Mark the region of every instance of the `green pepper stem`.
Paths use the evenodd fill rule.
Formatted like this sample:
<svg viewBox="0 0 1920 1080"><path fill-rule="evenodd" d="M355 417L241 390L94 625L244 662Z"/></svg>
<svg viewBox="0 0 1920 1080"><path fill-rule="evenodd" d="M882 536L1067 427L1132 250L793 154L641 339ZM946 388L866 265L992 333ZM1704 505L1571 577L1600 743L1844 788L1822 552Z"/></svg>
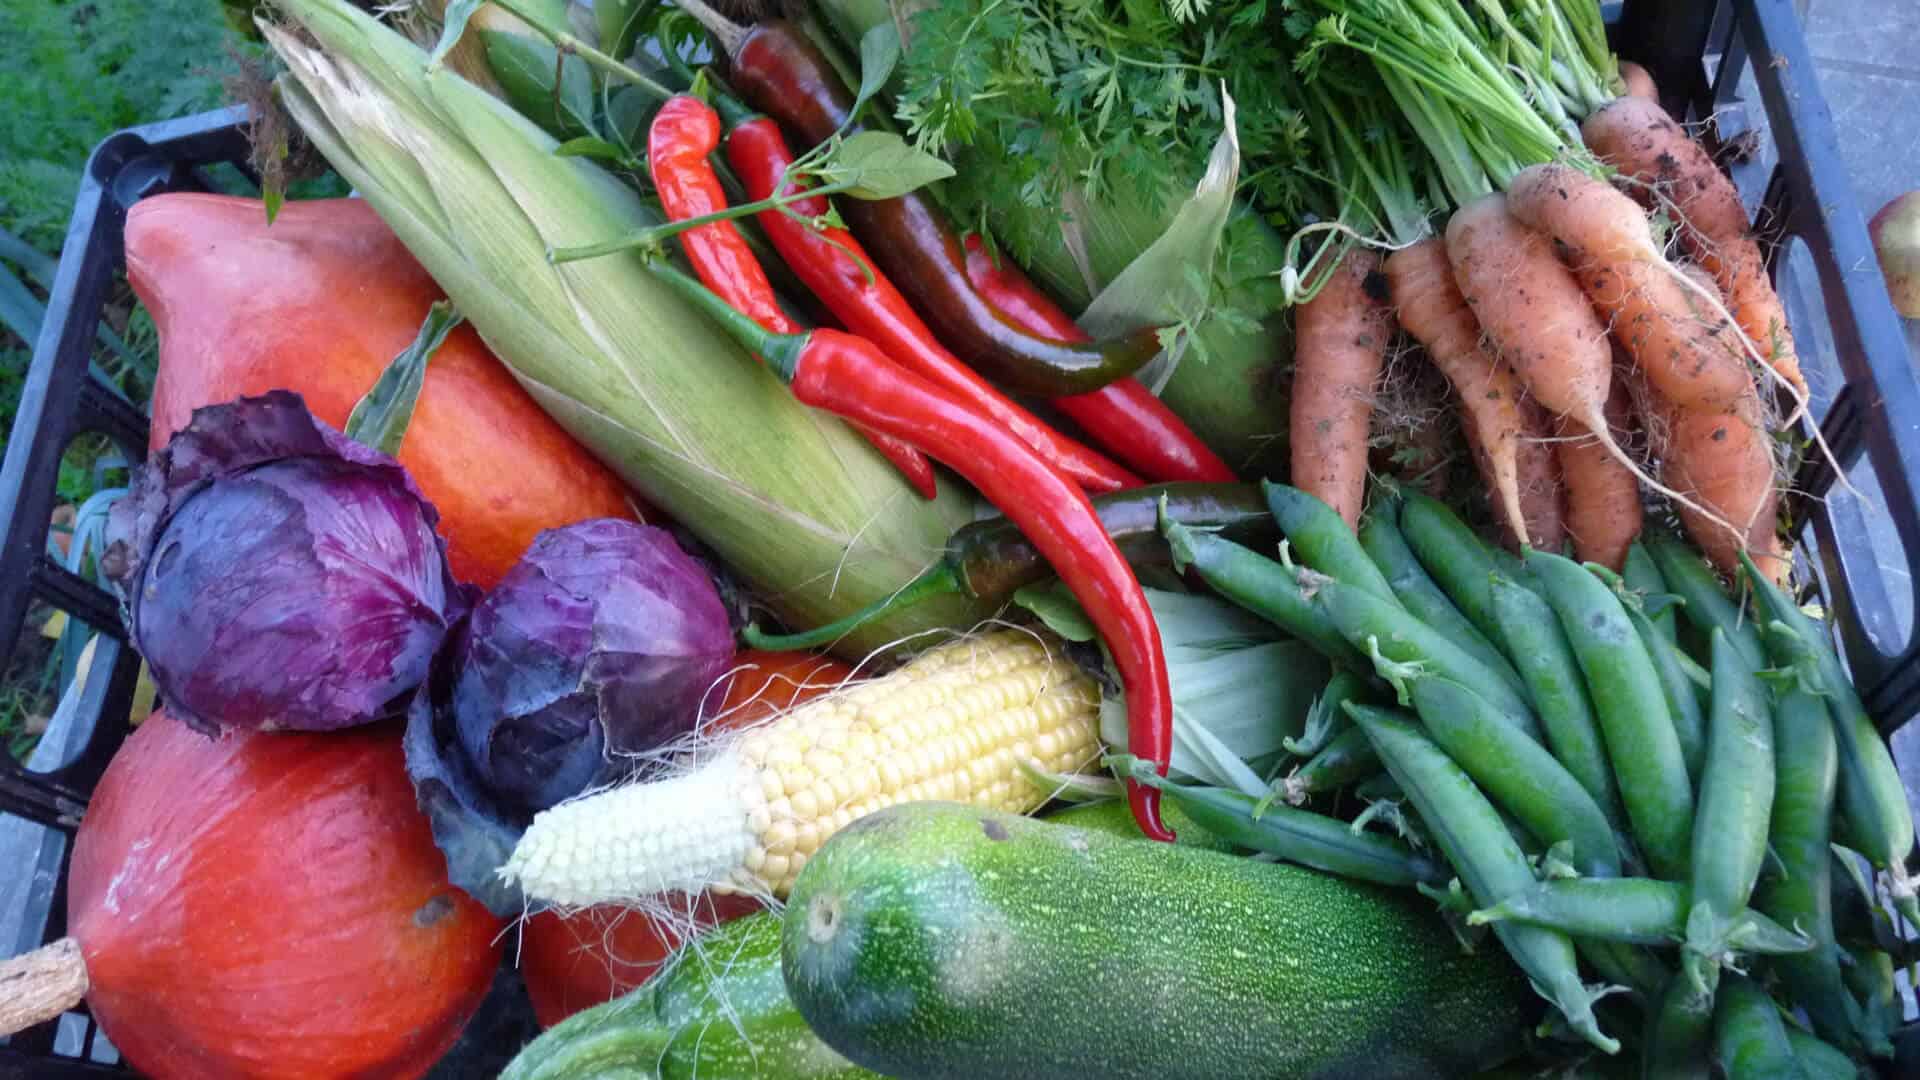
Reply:
<svg viewBox="0 0 1920 1080"><path fill-rule="evenodd" d="M696 279L668 263L663 257L651 257L645 262L653 274L719 323L728 335L759 356L785 382L792 382L801 356L811 338L811 334L779 334L768 330L738 311Z"/></svg>
<svg viewBox="0 0 1920 1080"><path fill-rule="evenodd" d="M871 620L916 604L929 597L962 592L961 579L950 561L944 559L895 593L884 597L838 620L809 630L783 635L766 634L750 623L742 632L743 640L748 647L781 651L809 649L829 644Z"/></svg>
<svg viewBox="0 0 1920 1080"><path fill-rule="evenodd" d="M781 209L790 204L814 197L830 195L850 189L853 181L844 181L804 190L798 190L736 205L716 212L636 230L623 236L593 244L574 247L549 249L549 262L559 264L604 256L638 248L655 247L674 236L705 225L754 215L764 211Z"/></svg>

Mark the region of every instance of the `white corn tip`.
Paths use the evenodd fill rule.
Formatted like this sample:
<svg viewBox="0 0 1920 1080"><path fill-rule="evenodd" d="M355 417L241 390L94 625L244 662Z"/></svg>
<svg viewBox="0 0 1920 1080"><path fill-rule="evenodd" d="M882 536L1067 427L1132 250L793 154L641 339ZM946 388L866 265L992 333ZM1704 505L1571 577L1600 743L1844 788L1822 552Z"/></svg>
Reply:
<svg viewBox="0 0 1920 1080"><path fill-rule="evenodd" d="M694 892L725 881L743 863L755 841L742 791L742 763L730 752L691 772L660 781L625 785L564 802L536 815L499 873L507 882L518 882L528 899L563 907L577 907L616 901L636 901L667 891Z"/></svg>

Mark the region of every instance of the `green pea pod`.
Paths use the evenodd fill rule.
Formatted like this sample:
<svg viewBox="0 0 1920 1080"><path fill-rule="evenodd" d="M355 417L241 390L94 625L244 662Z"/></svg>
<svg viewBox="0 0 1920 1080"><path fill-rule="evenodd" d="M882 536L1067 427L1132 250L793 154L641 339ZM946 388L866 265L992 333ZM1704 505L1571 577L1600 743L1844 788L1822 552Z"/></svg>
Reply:
<svg viewBox="0 0 1920 1080"><path fill-rule="evenodd" d="M1795 1056L1808 1076L1820 1080L1850 1080L1861 1076L1861 1069L1845 1052L1815 1036L1788 1026L1787 1037Z"/></svg>
<svg viewBox="0 0 1920 1080"><path fill-rule="evenodd" d="M1370 675L1371 663L1341 635L1322 612L1304 596L1293 571L1242 546L1210 533L1193 530L1162 516L1160 529L1170 546L1176 571L1191 569L1216 593L1307 643L1343 669Z"/></svg>
<svg viewBox="0 0 1920 1080"><path fill-rule="evenodd" d="M1643 544L1637 541L1629 546L1623 569L1623 576L1627 586L1646 598L1659 596L1672 597L1662 574ZM1670 644L1677 644L1677 632L1675 606L1670 603L1659 606L1659 610L1649 613L1650 620Z"/></svg>
<svg viewBox="0 0 1920 1080"><path fill-rule="evenodd" d="M1622 605L1652 660L1678 736L1690 779L1698 786L1706 752L1706 725L1699 698L1680 661L1681 654L1678 648L1652 621L1642 606L1640 597L1627 586L1625 579L1603 566L1588 562L1587 569L1612 586L1620 596Z"/></svg>
<svg viewBox="0 0 1920 1080"><path fill-rule="evenodd" d="M1361 545L1386 578L1395 596L1409 613L1448 637L1502 678L1516 691L1525 695L1528 687L1509 660L1466 618L1426 572L1408 546L1396 522L1398 504L1391 502L1375 509L1362 523L1359 535Z"/></svg>
<svg viewBox="0 0 1920 1080"><path fill-rule="evenodd" d="M1383 767L1371 743L1359 728L1351 726L1343 730L1315 755L1293 771L1281 783L1281 792L1287 802L1295 806L1303 805L1311 796L1334 790L1378 774Z"/></svg>
<svg viewBox="0 0 1920 1080"><path fill-rule="evenodd" d="M1832 900L1830 832L1837 770L1837 752L1833 727L1823 701L1800 689L1788 689L1773 708L1775 790L1769 825L1769 845L1780 862L1782 873L1764 879L1756 889L1752 905L1778 922L1796 926L1812 940L1812 950L1776 961L1775 969L1822 1037L1845 1047L1857 1046L1858 1012L1842 981L1835 938ZM1784 659L1773 635L1768 636L1769 653L1778 664Z"/></svg>
<svg viewBox="0 0 1920 1080"><path fill-rule="evenodd" d="M1466 774L1403 713L1374 707L1349 705L1348 709L1417 810L1444 856L1479 904L1489 904L1530 887L1534 877L1525 855L1508 835L1497 811ZM1572 942L1564 933L1518 924L1498 924L1494 932L1540 994L1558 1008L1572 1029L1608 1054L1616 1053L1620 1043L1602 1032L1592 1010L1595 993L1582 984Z"/></svg>
<svg viewBox="0 0 1920 1080"><path fill-rule="evenodd" d="M1338 513L1311 493L1263 480L1261 486L1271 513L1290 544L1306 565L1323 574L1363 590L1388 604L1399 607L1400 602L1386 578L1368 555L1354 531Z"/></svg>
<svg viewBox="0 0 1920 1080"><path fill-rule="evenodd" d="M1811 1080L1795 1054L1779 1009L1768 995L1748 977L1734 975L1727 978L1720 990L1714 1016L1714 1039L1715 1055L1726 1075L1741 1080Z"/></svg>
<svg viewBox="0 0 1920 1080"><path fill-rule="evenodd" d="M1452 510L1439 501L1414 491L1404 493L1399 522L1404 539L1423 567L1466 618L1474 624L1489 641L1506 646L1493 606L1490 582L1499 569L1491 550Z"/></svg>
<svg viewBox="0 0 1920 1080"><path fill-rule="evenodd" d="M1896 909L1911 922L1920 923L1920 903L1916 903L1915 884L1904 865L1916 842L1913 820L1901 780L1887 744L1874 727L1822 624L1806 614L1754 566L1743 551L1743 565L1769 620L1780 623L1798 635L1811 652L1819 683L1814 689L1825 697L1835 725L1839 768L1835 835L1887 872Z"/></svg>
<svg viewBox="0 0 1920 1080"><path fill-rule="evenodd" d="M1429 735L1496 804L1511 813L1537 840L1550 846L1564 841L1573 847L1573 865L1583 876L1610 877L1619 874L1621 862L1611 823L1577 780L1545 748L1509 724L1484 698L1454 681L1437 676L1415 675L1408 678L1412 703Z"/></svg>
<svg viewBox="0 0 1920 1080"><path fill-rule="evenodd" d="M1350 644L1367 656L1376 652L1397 664L1419 664L1433 673L1474 688L1515 725L1537 740L1539 732L1528 702L1502 679L1444 635L1407 613L1402 607L1382 601L1365 590L1305 570L1300 575L1302 590Z"/></svg>
<svg viewBox="0 0 1920 1080"><path fill-rule="evenodd" d="M1710 633L1714 695L1709 724L1709 744L1695 817L1692 844L1690 913L1683 966L1700 990L1708 986L1706 968L1721 964L1730 950L1727 938L1734 916L1746 909L1766 855L1769 823L1775 791L1773 721L1768 693L1752 667L1718 627Z"/></svg>
<svg viewBox="0 0 1920 1080"><path fill-rule="evenodd" d="M1675 974L1654 1006L1642 1050L1642 1077L1648 1080L1709 1080L1712 1074L1712 1039L1715 1004L1711 995L1699 995L1684 974Z"/></svg>
<svg viewBox="0 0 1920 1080"><path fill-rule="evenodd" d="M1637 945L1670 946L1683 941L1688 907L1688 888L1682 884L1647 878L1572 878L1541 880L1528 889L1468 915L1469 926L1513 921L1559 929L1575 937ZM1812 948L1812 940L1757 911L1745 910L1735 915L1727 937L1743 951L1766 955L1799 955Z"/></svg>
<svg viewBox="0 0 1920 1080"><path fill-rule="evenodd" d="M1282 744L1289 753L1302 758L1310 758L1317 754L1342 732L1351 728L1351 720L1342 707L1347 700L1361 701L1368 687L1362 678L1349 671L1335 670L1325 688L1308 711L1302 735L1296 738L1290 736L1283 739Z"/></svg>
<svg viewBox="0 0 1920 1080"><path fill-rule="evenodd" d="M1843 976L1851 992L1859 1003L1862 1041L1871 1048L1890 1048L1892 1035L1902 1023L1903 1011L1898 994L1892 957L1887 953L1875 949L1849 952L1851 962L1843 965ZM1886 1049L1875 1049L1881 1054Z"/></svg>
<svg viewBox="0 0 1920 1080"><path fill-rule="evenodd" d="M1609 764L1589 693L1577 660L1552 608L1536 592L1501 575L1491 581L1492 603L1511 656L1527 682L1548 747L1602 809L1617 831L1625 828L1617 787Z"/></svg>
<svg viewBox="0 0 1920 1080"><path fill-rule="evenodd" d="M1595 710L1626 815L1635 838L1655 875L1675 881L1687 878L1691 852L1693 791L1674 725L1652 661L1617 596L1589 571L1565 558L1533 550L1526 557L1577 657Z"/></svg>
<svg viewBox="0 0 1920 1080"><path fill-rule="evenodd" d="M1647 549L1662 576L1667 589L1683 601L1681 617L1705 638L1716 628L1722 629L1748 662L1757 669L1765 664L1765 652L1753 619L1745 615L1724 590L1718 577L1699 553L1671 534L1655 531L1646 537Z"/></svg>
<svg viewBox="0 0 1920 1080"><path fill-rule="evenodd" d="M1150 762L1122 755L1109 760L1109 765L1122 775L1154 787L1202 827L1245 848L1266 853L1325 872L1389 886L1412 887L1415 883L1444 884L1450 875L1431 860L1390 839L1371 833L1355 831L1344 821L1284 806L1260 807L1255 799L1234 790L1174 783L1159 776Z"/></svg>

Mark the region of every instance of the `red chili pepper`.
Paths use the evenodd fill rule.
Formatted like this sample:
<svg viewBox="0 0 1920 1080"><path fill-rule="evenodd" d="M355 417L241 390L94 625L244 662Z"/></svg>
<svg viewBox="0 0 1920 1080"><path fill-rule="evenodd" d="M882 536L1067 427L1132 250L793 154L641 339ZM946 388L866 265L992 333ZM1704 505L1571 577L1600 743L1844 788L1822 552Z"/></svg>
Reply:
<svg viewBox="0 0 1920 1080"><path fill-rule="evenodd" d="M1110 451L1153 481L1233 482L1236 478L1232 470L1168 407L1135 378L1126 377L1088 394L1056 398L1051 401ZM966 236L967 275L985 299L1011 320L1029 331L1071 342L1084 342L1092 339L1009 260L993 260L977 233Z"/></svg>
<svg viewBox="0 0 1920 1080"><path fill-rule="evenodd" d="M649 129L648 162L656 191L670 221L682 221L727 209L725 192L707 159L719 145L720 119L711 107L691 96L678 95L662 105ZM766 329L791 334L802 329L782 310L764 271L732 221L720 221L679 233L685 253L703 283ZM861 434L882 454L887 457L922 497L931 500L938 494L932 462L909 442L856 425Z"/></svg>
<svg viewBox="0 0 1920 1080"><path fill-rule="evenodd" d="M872 343L844 332L819 329L803 334L773 334L734 310L682 272L655 259L651 269L714 317L732 336L764 357L769 367L790 384L797 400L908 440L967 479L1029 538L1076 598L1107 645L1126 693L1129 753L1152 762L1165 775L1172 743L1172 701L1163 644L1142 588L1086 495L1019 440L934 384L894 364ZM1129 800L1139 827L1149 838L1166 841L1174 839L1159 817L1159 792L1129 780Z"/></svg>
<svg viewBox="0 0 1920 1080"><path fill-rule="evenodd" d="M1091 495L1140 486L1141 479L1093 450L1063 436L1003 394L945 349L851 234L841 229L816 230L777 209L757 215L763 231L792 270L850 331L871 340L899 364L933 382L1019 438ZM772 197L794 157L774 121L759 116L734 127L725 141L729 160L753 200ZM798 214L814 218L828 212L825 198L811 198L789 204Z"/></svg>

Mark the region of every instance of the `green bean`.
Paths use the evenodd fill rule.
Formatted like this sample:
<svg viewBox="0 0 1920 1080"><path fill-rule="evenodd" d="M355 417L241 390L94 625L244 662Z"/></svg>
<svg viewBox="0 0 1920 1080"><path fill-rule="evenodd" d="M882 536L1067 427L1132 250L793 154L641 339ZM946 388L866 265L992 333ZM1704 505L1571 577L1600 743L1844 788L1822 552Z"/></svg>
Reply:
<svg viewBox="0 0 1920 1080"><path fill-rule="evenodd" d="M1607 758L1591 701L1579 664L1552 608L1537 593L1506 578L1497 576L1491 583L1492 603L1511 656L1527 680L1548 747L1595 801L1617 830L1625 827L1618 792Z"/></svg>
<svg viewBox="0 0 1920 1080"><path fill-rule="evenodd" d="M1429 735L1495 803L1513 815L1542 844L1570 843L1574 867L1584 876L1609 877L1619 874L1621 861L1611 824L1592 798L1547 749L1510 725L1484 698L1456 682L1439 676L1415 675L1408 678L1413 706Z"/></svg>
<svg viewBox="0 0 1920 1080"><path fill-rule="evenodd" d="M1484 665L1445 636L1401 609L1340 581L1303 571L1300 576L1302 591L1309 594L1313 603L1354 647L1369 656L1377 648L1379 654L1396 663L1424 665L1432 672L1475 688L1516 725L1537 739L1539 733L1527 700Z"/></svg>
<svg viewBox="0 0 1920 1080"><path fill-rule="evenodd" d="M1513 921L1561 930L1576 937L1638 945L1671 946L1684 940L1688 897L1686 885L1649 878L1620 878L1564 878L1539 881L1529 889L1472 913L1468 919L1470 926ZM1812 945L1811 939L1756 911L1746 909L1736 915L1728 935L1743 951L1775 956L1804 954Z"/></svg>
<svg viewBox="0 0 1920 1080"><path fill-rule="evenodd" d="M1843 1051L1815 1036L1790 1026L1787 1029L1787 1038L1795 1056L1808 1076L1828 1080L1845 1080L1858 1077L1862 1074L1855 1062Z"/></svg>
<svg viewBox="0 0 1920 1080"><path fill-rule="evenodd" d="M1587 570L1565 558L1535 551L1527 555L1581 667L1594 706L1627 819L1652 871L1658 876L1676 880L1688 877L1694 796L1679 742L1653 663L1618 598Z"/></svg>
<svg viewBox="0 0 1920 1080"><path fill-rule="evenodd" d="M1843 977L1859 1005L1859 1035L1872 1052L1886 1055L1891 1049L1891 1037L1903 1021L1903 1009L1899 999L1892 958L1888 953L1875 949L1849 953L1852 963L1843 965Z"/></svg>
<svg viewBox="0 0 1920 1080"><path fill-rule="evenodd" d="M1360 528L1360 543L1384 575L1399 602L1411 615L1437 630L1500 676L1518 693L1525 694L1528 688L1506 656L1469 621L1439 588L1418 561L1395 523L1397 504L1390 503L1371 512Z"/></svg>
<svg viewBox="0 0 1920 1080"><path fill-rule="evenodd" d="M1765 665L1765 652L1753 619L1745 615L1724 590L1717 576L1698 553L1669 533L1649 533L1646 540L1647 549L1660 572L1668 590L1682 599L1681 616L1705 638L1716 628L1722 629L1748 662L1756 668Z"/></svg>
<svg viewBox="0 0 1920 1080"><path fill-rule="evenodd" d="M1797 634L1811 653L1813 672L1800 665L1801 677L1825 697L1835 725L1839 768L1835 833L1849 846L1859 850L1873 865L1887 871L1895 907L1910 921L1920 924L1920 903L1916 903L1915 886L1904 865L1915 844L1915 830L1904 787L1886 742L1874 727L1822 624L1807 615L1755 567L1743 551L1743 564L1768 618Z"/></svg>
<svg viewBox="0 0 1920 1080"><path fill-rule="evenodd" d="M1256 800L1240 792L1227 789L1177 784L1159 776L1150 762L1122 755L1108 761L1121 774L1163 791L1165 797L1206 830L1244 848L1276 855L1283 859L1329 873L1390 886L1412 887L1417 881L1443 885L1451 875L1431 859L1415 853L1402 844L1372 833L1354 831L1346 821L1283 806L1259 807Z"/></svg>
<svg viewBox="0 0 1920 1080"><path fill-rule="evenodd" d="M1290 544L1308 567L1360 589L1395 607L1401 604L1386 578L1362 546L1354 531L1337 512L1315 496L1299 489L1262 480L1261 485L1271 513Z"/></svg>
<svg viewBox="0 0 1920 1080"><path fill-rule="evenodd" d="M1769 843L1784 872L1762 881L1754 894L1753 906L1779 922L1798 927L1813 943L1812 950L1776 961L1776 970L1823 1037L1848 1047L1856 1043L1852 1004L1842 980L1835 943L1832 900L1830 830L1837 769L1835 735L1825 705L1811 694L1795 689L1783 694L1772 709L1776 784L1769 826ZM1777 664L1784 660L1776 636L1768 636L1769 654Z"/></svg>
<svg viewBox="0 0 1920 1080"><path fill-rule="evenodd" d="M1727 1076L1741 1080L1810 1080L1794 1053L1779 1009L1765 991L1749 978L1736 975L1727 978L1718 995L1714 1020L1715 1054Z"/></svg>
<svg viewBox="0 0 1920 1080"><path fill-rule="evenodd" d="M1613 587L1652 661L1676 731L1691 781L1698 786L1706 752L1706 726L1698 695L1679 662L1681 654L1677 646L1656 627L1643 608L1639 597L1626 587L1625 580L1605 567L1589 563L1587 568Z"/></svg>
<svg viewBox="0 0 1920 1080"><path fill-rule="evenodd" d="M1466 618L1495 644L1503 644L1500 625L1493 608L1489 582L1499 569L1490 550L1454 512L1438 501L1415 491L1404 494L1399 523L1404 538L1421 564Z"/></svg>
<svg viewBox="0 0 1920 1080"><path fill-rule="evenodd" d="M1281 791L1287 803L1296 806L1304 804L1310 796L1334 790L1378 774L1383 767L1370 741L1358 727L1350 726L1341 731L1316 754L1290 773L1282 782Z"/></svg>
<svg viewBox="0 0 1920 1080"><path fill-rule="evenodd" d="M1699 995L1684 974L1675 974L1656 1003L1643 1047L1642 1076L1648 1080L1709 1080L1712 1070L1712 1038L1714 1003L1711 995Z"/></svg>
<svg viewBox="0 0 1920 1080"><path fill-rule="evenodd" d="M1309 758L1316 754L1342 731L1351 727L1351 721L1341 706L1348 700L1363 700L1367 687L1365 681L1354 673L1336 669L1323 692L1315 700L1308 712L1303 733L1299 738L1287 737L1281 741L1287 752L1299 757Z"/></svg>
<svg viewBox="0 0 1920 1080"><path fill-rule="evenodd" d="M1369 675L1372 664L1343 638L1322 613L1304 596L1293 571L1242 546L1210 533L1194 530L1163 516L1159 529L1170 545L1176 571L1191 567L1213 591L1310 645L1342 668Z"/></svg>
<svg viewBox="0 0 1920 1080"><path fill-rule="evenodd" d="M1417 810L1444 856L1479 904L1490 904L1532 886L1533 874L1525 855L1506 833L1497 811L1464 772L1403 713L1373 707L1349 705L1348 709ZM1540 994L1558 1008L1573 1030L1610 1055L1618 1050L1618 1041L1602 1033L1592 1010L1595 994L1582 984L1572 941L1564 933L1518 924L1498 924L1494 932Z"/></svg>
<svg viewBox="0 0 1920 1080"><path fill-rule="evenodd" d="M1629 546L1623 569L1623 576L1627 586L1646 598L1671 596L1661 572L1644 545L1637 541ZM1667 603L1648 616L1650 620L1670 644L1677 644L1676 616L1673 604Z"/></svg>
<svg viewBox="0 0 1920 1080"><path fill-rule="evenodd" d="M1710 636L1715 693L1709 724L1709 746L1696 810L1692 842L1691 893L1684 967L1700 989L1708 985L1705 968L1721 963L1733 917L1747 907L1767 851L1768 827L1775 791L1773 723L1767 691L1751 666L1718 627Z"/></svg>

